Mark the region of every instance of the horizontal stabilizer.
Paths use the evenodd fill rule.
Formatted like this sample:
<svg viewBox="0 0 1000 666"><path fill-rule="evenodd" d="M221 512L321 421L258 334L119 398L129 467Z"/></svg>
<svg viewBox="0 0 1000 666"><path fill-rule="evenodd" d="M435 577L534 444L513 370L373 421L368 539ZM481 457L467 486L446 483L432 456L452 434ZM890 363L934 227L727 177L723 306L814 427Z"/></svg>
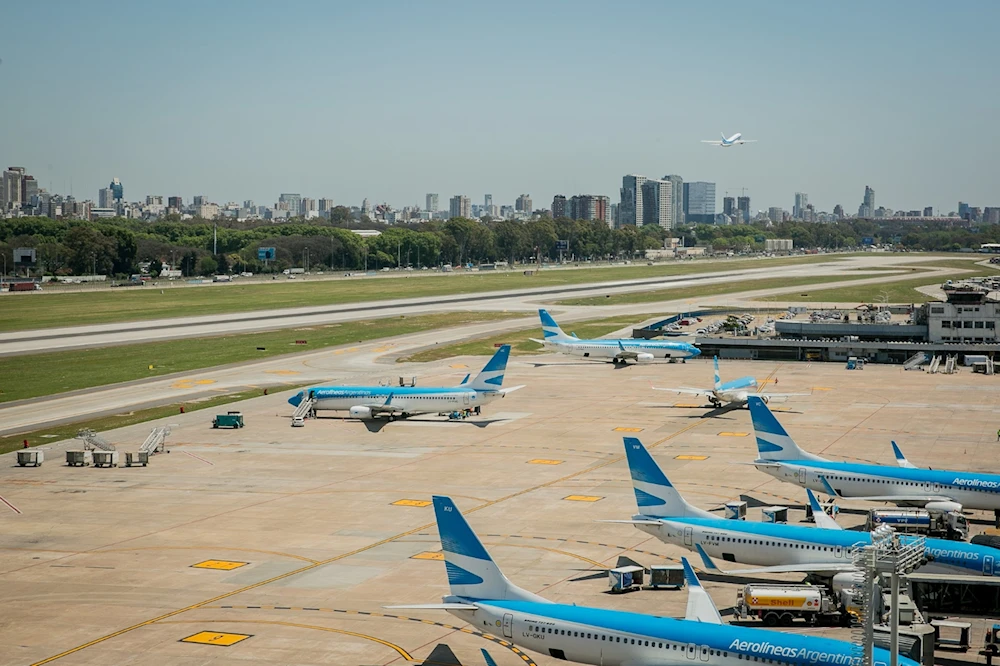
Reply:
<svg viewBox="0 0 1000 666"><path fill-rule="evenodd" d="M598 520L595 522L608 523L631 524L636 525L659 525L662 523L660 521L649 519L651 520L621 520L606 519L602 520Z"/></svg>
<svg viewBox="0 0 1000 666"><path fill-rule="evenodd" d="M812 491L807 488L806 491L809 503L812 509L814 519L817 527L825 529L830 529L839 530L843 529L832 517L827 514Z"/></svg>
<svg viewBox="0 0 1000 666"><path fill-rule="evenodd" d="M428 604L392 605L382 607L386 609L427 610L478 610L477 606L471 604L457 603L432 603Z"/></svg>
<svg viewBox="0 0 1000 666"><path fill-rule="evenodd" d="M685 617L686 620L715 624L723 624L721 616L711 597L701 584L687 558L682 558L682 564L684 571L684 577L688 587L688 598Z"/></svg>
<svg viewBox="0 0 1000 666"><path fill-rule="evenodd" d="M501 395L505 395L521 389L527 385L518 385L516 386L501 389L499 392Z"/></svg>

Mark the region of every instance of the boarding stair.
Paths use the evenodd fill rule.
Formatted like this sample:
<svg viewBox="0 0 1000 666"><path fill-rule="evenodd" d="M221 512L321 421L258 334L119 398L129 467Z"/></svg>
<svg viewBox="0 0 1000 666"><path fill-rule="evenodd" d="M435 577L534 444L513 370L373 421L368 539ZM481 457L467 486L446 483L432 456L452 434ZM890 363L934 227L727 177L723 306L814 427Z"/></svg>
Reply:
<svg viewBox="0 0 1000 666"><path fill-rule="evenodd" d="M946 360L944 372L946 374L953 374L958 371L957 360L957 355L949 355Z"/></svg>
<svg viewBox="0 0 1000 666"><path fill-rule="evenodd" d="M930 354L923 352L917 352L904 362L903 367L904 370L912 370L931 361Z"/></svg>
<svg viewBox="0 0 1000 666"><path fill-rule="evenodd" d="M138 450L150 454L164 451L165 442L166 437L171 431L166 427L154 427Z"/></svg>
<svg viewBox="0 0 1000 666"><path fill-rule="evenodd" d="M92 430L88 429L83 429L78 432L75 438L84 441L84 450L93 450L98 449L104 451L115 451L116 448Z"/></svg>
<svg viewBox="0 0 1000 666"><path fill-rule="evenodd" d="M298 417L305 418L315 418L315 399L311 393L306 396L303 399L296 408L293 413L293 419Z"/></svg>
<svg viewBox="0 0 1000 666"><path fill-rule="evenodd" d="M941 360L941 356L935 356L931 362L929 369L929 373L934 374L938 372L940 368Z"/></svg>

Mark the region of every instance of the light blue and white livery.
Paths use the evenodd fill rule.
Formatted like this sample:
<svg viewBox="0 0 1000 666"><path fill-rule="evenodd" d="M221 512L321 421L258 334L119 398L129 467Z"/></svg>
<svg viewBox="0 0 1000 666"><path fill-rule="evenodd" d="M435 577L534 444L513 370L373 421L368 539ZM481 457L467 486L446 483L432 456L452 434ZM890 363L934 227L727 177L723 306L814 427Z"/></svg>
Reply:
<svg viewBox="0 0 1000 666"><path fill-rule="evenodd" d="M789 666L856 666L861 662L849 643L831 639L726 625L686 559L682 561L690 590L685 619L680 620L633 613L553 603L515 586L501 573L450 497L433 497L451 595L443 597L443 603L400 606L394 608L446 610L478 629L502 636L519 647L565 661L605 666L681 666L696 662L713 666L743 666L750 660ZM881 665L889 663L888 651L875 647L874 662ZM900 656L900 666L916 666L916 662Z"/></svg>
<svg viewBox="0 0 1000 666"><path fill-rule="evenodd" d="M548 349L575 356L598 359L609 359L615 364L625 364L629 359L639 363L648 363L656 359L688 359L700 355L700 350L690 343L655 340L628 339L581 339L565 333L546 310L540 308L539 313L543 331L544 340L532 339Z"/></svg>
<svg viewBox="0 0 1000 666"><path fill-rule="evenodd" d="M788 434L762 400L750 397L749 404L759 455L754 464L758 469L780 480L840 497L862 500L891 502L902 506L922 506L947 512L965 509L992 510L1000 521L1000 475L981 473L917 468L905 458L895 441L892 446L898 467L880 465L831 461L802 450Z"/></svg>
<svg viewBox="0 0 1000 666"><path fill-rule="evenodd" d="M410 387L386 387L346 386L316 387L301 391L287 401L296 407L308 398L313 400L313 410L347 411L352 418L368 419L380 416L395 417L429 413L442 415L468 411L479 412L479 408L523 387L519 386L507 388L502 387L510 350L510 345L502 345L480 373L470 380L468 375L459 386L426 388Z"/></svg>
<svg viewBox="0 0 1000 666"><path fill-rule="evenodd" d="M724 519L689 504L671 483L645 447L635 438L625 438L624 443L639 513L630 520L613 521L633 524L636 528L661 540L700 553L708 568L716 568L709 558L764 567L724 572L736 574L801 572L832 578L834 589L853 585L851 551L854 545L870 543L870 533L844 530L825 513L811 491L807 491L816 521L816 527ZM928 562L920 571L931 573L1000 576L1000 550L986 546L954 541L928 538L924 541ZM906 543L914 537L900 536Z"/></svg>
<svg viewBox="0 0 1000 666"><path fill-rule="evenodd" d="M675 388L664 388L652 387L656 390L668 391L680 394L699 396L705 398L716 408L722 407L724 403L736 406L742 406L746 404L748 397L756 391L758 384L755 378L751 376L746 376L726 382L722 382L719 367L718 357L713 357L714 371L714 384L712 389L702 389L685 387ZM783 394L770 393L759 395L765 403L774 398L784 398L810 394L798 393Z"/></svg>

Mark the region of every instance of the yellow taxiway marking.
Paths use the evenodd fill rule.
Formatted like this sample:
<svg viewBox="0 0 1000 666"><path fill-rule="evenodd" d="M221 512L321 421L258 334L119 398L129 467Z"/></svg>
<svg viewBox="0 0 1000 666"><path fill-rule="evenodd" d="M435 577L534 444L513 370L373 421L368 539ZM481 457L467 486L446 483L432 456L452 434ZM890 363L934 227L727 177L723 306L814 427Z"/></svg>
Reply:
<svg viewBox="0 0 1000 666"><path fill-rule="evenodd" d="M834 389L827 387L812 387L813 392L814 391L830 391Z"/></svg>
<svg viewBox="0 0 1000 666"><path fill-rule="evenodd" d="M616 432L641 432L644 428L628 427L617 427L613 429Z"/></svg>
<svg viewBox="0 0 1000 666"><path fill-rule="evenodd" d="M552 465L556 465L561 464L565 461L560 460L540 459L533 459L528 461L529 464Z"/></svg>
<svg viewBox="0 0 1000 666"><path fill-rule="evenodd" d="M673 406L675 407L684 408L698 408L704 405L692 403L678 403Z"/></svg>
<svg viewBox="0 0 1000 666"><path fill-rule="evenodd" d="M440 552L434 552L426 551L424 552L418 553L410 557L410 559L427 560L434 560L439 561L444 560L444 555Z"/></svg>
<svg viewBox="0 0 1000 666"><path fill-rule="evenodd" d="M198 568L220 570L233 570L247 565L248 562L217 560L206 560L190 566L193 568Z"/></svg>
<svg viewBox="0 0 1000 666"><path fill-rule="evenodd" d="M194 384L199 385L208 385L216 383L216 380L206 379L199 379L201 380L196 380L195 379Z"/></svg>
<svg viewBox="0 0 1000 666"><path fill-rule="evenodd" d="M310 563L296 569L225 592L208 599L166 612L154 617L111 632L33 663L31 666L42 666L136 630L209 605L268 585L372 550L379 547L435 527L433 522L422 525L368 544L353 550ZM496 499L483 502L465 511L466 515L567 481L618 463L625 459L625 455L618 455L567 475L525 488ZM655 448L690 431L707 421L700 419L647 445L647 449ZM334 631L327 628L318 628L327 631Z"/></svg>
<svg viewBox="0 0 1000 666"><path fill-rule="evenodd" d="M201 550L206 551L219 550L218 546L207 546L194 545L190 546L163 546L131 547L100 549L92 552L102 553L165 550ZM319 561L298 555L276 551L243 548L225 547L226 551L260 553L295 559L314 564Z"/></svg>
<svg viewBox="0 0 1000 666"><path fill-rule="evenodd" d="M300 371L288 370L266 370L265 373L285 376L292 375L296 375L301 374Z"/></svg>
<svg viewBox="0 0 1000 666"><path fill-rule="evenodd" d="M459 364L454 364L450 365L451 368L456 369L466 369L469 367L465 364L457 363Z"/></svg>
<svg viewBox="0 0 1000 666"><path fill-rule="evenodd" d="M574 495L570 495L563 498L565 500L574 501L591 502L595 502L604 498L600 496Z"/></svg>
<svg viewBox="0 0 1000 666"><path fill-rule="evenodd" d="M675 456L674 460L688 460L699 461L708 459L708 456L682 454Z"/></svg>
<svg viewBox="0 0 1000 666"><path fill-rule="evenodd" d="M194 387L193 380L179 380L171 384L171 388L176 389L190 389Z"/></svg>
<svg viewBox="0 0 1000 666"><path fill-rule="evenodd" d="M399 506L416 507L425 507L431 505L432 501L424 500L402 499L391 503L391 505Z"/></svg>
<svg viewBox="0 0 1000 666"><path fill-rule="evenodd" d="M202 631L191 636L181 639L181 642L204 644L228 647L247 639L253 636L248 634L239 634L219 632Z"/></svg>
<svg viewBox="0 0 1000 666"><path fill-rule="evenodd" d="M178 620L162 623L166 624L188 624L213 623L240 624L261 624L283 626L317 630L360 638L381 644L394 650L406 661L413 661L412 656L404 649L397 645L370 635L327 627L288 622L257 620L209 620L205 621L189 620ZM252 635L228 634L228 635L249 637ZM200 632L204 634L211 634L211 632Z"/></svg>
<svg viewBox="0 0 1000 666"><path fill-rule="evenodd" d="M730 437L744 437L749 436L749 432L720 432L717 436Z"/></svg>

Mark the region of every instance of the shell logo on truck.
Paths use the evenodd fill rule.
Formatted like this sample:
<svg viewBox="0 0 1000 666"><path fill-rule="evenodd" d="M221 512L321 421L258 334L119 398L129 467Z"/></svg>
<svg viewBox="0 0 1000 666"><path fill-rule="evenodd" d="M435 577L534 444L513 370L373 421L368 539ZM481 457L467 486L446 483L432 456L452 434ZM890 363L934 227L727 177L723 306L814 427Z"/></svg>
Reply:
<svg viewBox="0 0 1000 666"><path fill-rule="evenodd" d="M751 596L750 603L753 607L808 608L819 607L819 599L808 599L804 597L763 596L762 596Z"/></svg>

